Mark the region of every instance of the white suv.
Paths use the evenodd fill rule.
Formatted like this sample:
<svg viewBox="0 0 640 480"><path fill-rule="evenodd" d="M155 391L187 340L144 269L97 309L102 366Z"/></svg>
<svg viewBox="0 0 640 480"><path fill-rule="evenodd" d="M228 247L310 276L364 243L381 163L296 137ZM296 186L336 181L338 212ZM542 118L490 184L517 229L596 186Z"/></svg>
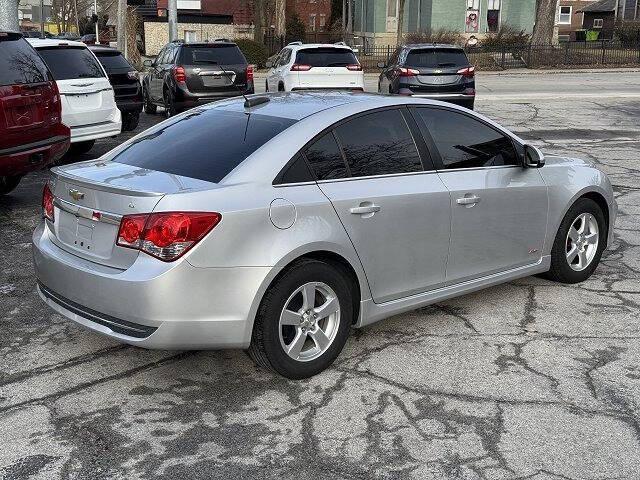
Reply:
<svg viewBox="0 0 640 480"><path fill-rule="evenodd" d="M96 139L115 136L121 133L121 115L114 98L114 92L104 69L95 56L84 43L64 40L30 38L28 40L44 60L52 73L58 87L62 103L62 122L71 129L71 148L76 153L84 153L92 148Z"/></svg>
<svg viewBox="0 0 640 480"><path fill-rule="evenodd" d="M315 89L340 89L360 91L364 91L364 73L352 49L343 43L331 44L302 44L302 42L294 42L289 44L281 51L273 62L268 62L267 66L271 68L267 74L266 85L266 91L289 91Z"/></svg>

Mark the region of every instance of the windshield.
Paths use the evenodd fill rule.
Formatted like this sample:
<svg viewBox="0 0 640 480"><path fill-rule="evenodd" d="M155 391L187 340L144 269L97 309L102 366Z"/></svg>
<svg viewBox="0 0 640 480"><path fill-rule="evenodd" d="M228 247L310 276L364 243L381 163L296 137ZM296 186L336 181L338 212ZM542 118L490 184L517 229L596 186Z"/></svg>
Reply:
<svg viewBox="0 0 640 480"><path fill-rule="evenodd" d="M133 70L133 68L123 56L118 52L95 52L98 59L102 64L105 68L108 71L116 69L122 69Z"/></svg>
<svg viewBox="0 0 640 480"><path fill-rule="evenodd" d="M343 66L359 64L352 50L341 48L330 48L322 48L302 49L297 52L295 63L303 65L309 65L313 67L322 67Z"/></svg>
<svg viewBox="0 0 640 480"><path fill-rule="evenodd" d="M404 65L411 67L433 68L442 67L465 67L469 65L469 62L464 51L457 49L413 49L408 54Z"/></svg>
<svg viewBox="0 0 640 480"><path fill-rule="evenodd" d="M151 129L112 159L116 162L139 167L217 183L256 150L293 124L296 120L257 114L247 114L243 112L232 112L216 109L194 109L184 117L179 118L174 123Z"/></svg>
<svg viewBox="0 0 640 480"><path fill-rule="evenodd" d="M247 64L246 60L239 48L235 45L221 45L217 46L205 45L194 45L192 46L186 45L181 48L180 63L186 65L206 64L215 65L228 65Z"/></svg>
<svg viewBox="0 0 640 480"><path fill-rule="evenodd" d="M103 71L93 55L84 47L46 47L37 49L38 51L47 64L52 73L55 80L64 80L86 78L97 78L104 77Z"/></svg>

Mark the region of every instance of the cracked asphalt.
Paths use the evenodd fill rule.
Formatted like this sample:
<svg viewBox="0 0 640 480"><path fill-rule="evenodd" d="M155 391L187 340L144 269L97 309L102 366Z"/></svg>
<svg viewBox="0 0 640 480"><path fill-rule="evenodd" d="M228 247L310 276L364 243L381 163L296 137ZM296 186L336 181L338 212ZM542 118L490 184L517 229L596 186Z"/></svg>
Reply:
<svg viewBox="0 0 640 480"><path fill-rule="evenodd" d="M334 366L324 373L306 381L292 382L257 368L242 351L165 352L143 350L119 344L78 327L46 308L36 295L30 248L31 233L39 219L44 172L29 175L12 196L0 199L0 367L0 479L143 479L207 478L350 479L640 479L640 96L615 95L621 78L639 85L640 73L598 77L598 95L560 97L564 90L573 94L569 75L507 76L485 80L495 98L500 85L551 83L556 96L512 99L479 98L478 109L541 147L545 152L593 159L611 177L620 209L614 244L589 282L566 287L533 276L391 318L354 333ZM121 140L99 142L91 154L100 155ZM143 117L147 127L160 117Z"/></svg>

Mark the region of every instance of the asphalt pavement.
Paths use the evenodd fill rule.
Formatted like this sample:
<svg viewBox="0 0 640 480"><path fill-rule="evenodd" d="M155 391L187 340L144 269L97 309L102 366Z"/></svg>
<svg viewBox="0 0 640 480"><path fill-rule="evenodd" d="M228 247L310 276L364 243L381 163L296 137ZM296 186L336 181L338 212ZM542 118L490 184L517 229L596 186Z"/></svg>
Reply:
<svg viewBox="0 0 640 480"><path fill-rule="evenodd" d="M288 381L254 366L242 351L184 352L148 351L122 345L84 330L47 309L36 295L30 248L31 233L40 218L40 201L45 172L29 175L12 196L0 199L0 378L0 479L173 479L178 478L327 479L640 479L640 87L639 72L600 73L479 75L477 109L550 153L592 159L611 177L620 209L614 241L592 278L580 285L559 285L533 276L397 316L353 333L338 361L325 373L304 381ZM89 158L102 154L121 139L98 142ZM142 117L144 128L160 120L158 115Z"/></svg>

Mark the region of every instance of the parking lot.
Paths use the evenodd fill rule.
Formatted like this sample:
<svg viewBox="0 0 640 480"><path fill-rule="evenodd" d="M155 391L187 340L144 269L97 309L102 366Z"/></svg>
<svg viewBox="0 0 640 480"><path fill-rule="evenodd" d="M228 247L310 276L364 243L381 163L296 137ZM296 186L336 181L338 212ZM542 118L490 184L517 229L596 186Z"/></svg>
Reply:
<svg viewBox="0 0 640 480"><path fill-rule="evenodd" d="M0 330L0 479L264 478L297 479L333 478L500 479L640 479L640 88L640 72L479 75L477 109L542 148L545 153L584 157L597 162L613 182L620 210L615 230L617 239L590 280L580 285L558 285L534 276L411 312L354 332L333 368L307 381L289 381L260 369L241 351L151 352L124 345L83 330L45 307L36 294L30 247L31 234L40 217L41 190L47 173L30 174L11 196L0 199ZM98 143L85 159L101 155L131 134ZM149 126L162 117L142 115L141 127ZM367 86L375 89L375 78L370 77Z"/></svg>

